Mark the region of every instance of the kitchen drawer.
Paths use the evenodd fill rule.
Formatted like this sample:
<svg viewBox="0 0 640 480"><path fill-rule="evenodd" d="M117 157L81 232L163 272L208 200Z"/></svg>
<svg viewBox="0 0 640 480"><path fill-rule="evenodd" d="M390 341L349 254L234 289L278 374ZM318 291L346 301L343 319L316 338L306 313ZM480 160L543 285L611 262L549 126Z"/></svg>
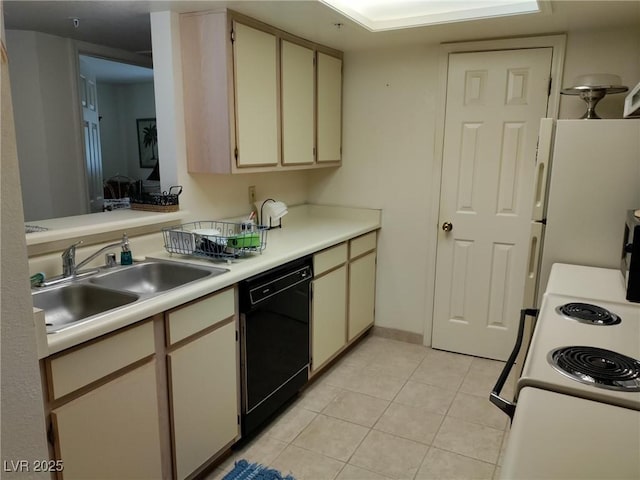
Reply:
<svg viewBox="0 0 640 480"><path fill-rule="evenodd" d="M349 258L352 259L357 257L363 254L376 248L376 231L366 234L351 240L350 243L350 251Z"/></svg>
<svg viewBox="0 0 640 480"><path fill-rule="evenodd" d="M314 265L314 275L316 276L328 271L346 262L347 260L347 244L346 242L327 249L314 255L313 259Z"/></svg>
<svg viewBox="0 0 640 480"><path fill-rule="evenodd" d="M57 399L150 355L154 354L155 349L153 327L153 321L146 321L142 324L122 331L82 347L49 359L46 362L50 378L50 399Z"/></svg>
<svg viewBox="0 0 640 480"><path fill-rule="evenodd" d="M235 314L235 291L233 287L228 289L171 311L167 312L167 344L171 345L181 340L199 332L219 322L231 317Z"/></svg>

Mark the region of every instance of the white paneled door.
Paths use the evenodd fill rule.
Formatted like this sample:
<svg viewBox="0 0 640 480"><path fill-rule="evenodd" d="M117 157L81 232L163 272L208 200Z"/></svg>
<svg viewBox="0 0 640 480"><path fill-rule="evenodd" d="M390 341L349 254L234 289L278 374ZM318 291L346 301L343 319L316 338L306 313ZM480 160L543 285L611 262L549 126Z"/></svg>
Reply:
<svg viewBox="0 0 640 480"><path fill-rule="evenodd" d="M552 48L528 49L449 54L449 58L438 236L432 346L436 348L506 361L514 342L523 295L531 215L536 145L540 119L546 115L552 55Z"/></svg>
<svg viewBox="0 0 640 480"><path fill-rule="evenodd" d="M89 213L102 212L104 199L103 188L103 178L98 108L96 78L89 65L80 58L79 62L80 68L79 84L81 105L83 114L83 130L85 161L86 178L89 202Z"/></svg>

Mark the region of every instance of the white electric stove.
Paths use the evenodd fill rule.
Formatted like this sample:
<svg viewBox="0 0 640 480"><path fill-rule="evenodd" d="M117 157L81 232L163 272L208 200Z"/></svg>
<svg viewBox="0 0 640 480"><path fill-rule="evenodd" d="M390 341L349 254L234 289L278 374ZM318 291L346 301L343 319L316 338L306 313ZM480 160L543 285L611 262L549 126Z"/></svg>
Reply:
<svg viewBox="0 0 640 480"><path fill-rule="evenodd" d="M636 410L640 410L640 360L640 313L640 306L552 294L546 294L543 302L522 374L517 383L517 391L527 386L534 387Z"/></svg>
<svg viewBox="0 0 640 480"><path fill-rule="evenodd" d="M505 479L530 478L559 479L595 478L640 479L640 304L625 301L622 274L617 270L554 264L521 376L517 383L517 401L501 475Z"/></svg>

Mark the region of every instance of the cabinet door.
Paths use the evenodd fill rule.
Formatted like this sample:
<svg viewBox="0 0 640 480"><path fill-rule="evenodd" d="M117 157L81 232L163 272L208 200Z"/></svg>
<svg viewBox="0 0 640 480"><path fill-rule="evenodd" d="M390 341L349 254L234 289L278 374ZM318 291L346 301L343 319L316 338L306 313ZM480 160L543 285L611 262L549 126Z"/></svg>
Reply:
<svg viewBox="0 0 640 480"><path fill-rule="evenodd" d="M375 251L366 255L351 262L349 268L349 317L348 339L351 340L368 327L374 323L375 290L376 260Z"/></svg>
<svg viewBox="0 0 640 480"><path fill-rule="evenodd" d="M341 160L341 134L342 118L341 114L342 108L342 60L322 53L318 51L317 68L317 106L318 110L317 129L318 143L317 162L324 162L337 161Z"/></svg>
<svg viewBox="0 0 640 480"><path fill-rule="evenodd" d="M312 355L313 360L312 371L318 370L326 361L346 344L346 301L347 279L347 268L346 264L338 269L313 280Z"/></svg>
<svg viewBox="0 0 640 480"><path fill-rule="evenodd" d="M281 46L282 118L283 152L282 161L283 165L292 164L312 164L314 159L314 53L311 49L283 40Z"/></svg>
<svg viewBox="0 0 640 480"><path fill-rule="evenodd" d="M233 45L234 63L236 118L236 135L238 154L237 167L268 165L276 165L279 160L278 126L278 95L277 72L277 39L274 35L234 22L235 41Z"/></svg>
<svg viewBox="0 0 640 480"><path fill-rule="evenodd" d="M181 347L169 354L170 393L174 436L175 472L178 479L184 479L238 436L238 388L237 377L236 332L235 323L230 323Z"/></svg>
<svg viewBox="0 0 640 480"><path fill-rule="evenodd" d="M118 479L162 479L157 387L156 382L156 366L154 360L52 411L52 417L55 427L59 457L64 463L63 479L109 478Z"/></svg>

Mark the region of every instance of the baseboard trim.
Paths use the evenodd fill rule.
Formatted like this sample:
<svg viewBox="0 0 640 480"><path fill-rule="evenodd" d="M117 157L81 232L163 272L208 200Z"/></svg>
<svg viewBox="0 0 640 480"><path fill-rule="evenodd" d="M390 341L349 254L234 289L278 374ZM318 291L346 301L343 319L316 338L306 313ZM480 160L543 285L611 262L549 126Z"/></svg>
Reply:
<svg viewBox="0 0 640 480"><path fill-rule="evenodd" d="M410 332L398 329L378 326L375 324L372 330L372 335L405 342L409 343L423 345L423 335L418 333Z"/></svg>

